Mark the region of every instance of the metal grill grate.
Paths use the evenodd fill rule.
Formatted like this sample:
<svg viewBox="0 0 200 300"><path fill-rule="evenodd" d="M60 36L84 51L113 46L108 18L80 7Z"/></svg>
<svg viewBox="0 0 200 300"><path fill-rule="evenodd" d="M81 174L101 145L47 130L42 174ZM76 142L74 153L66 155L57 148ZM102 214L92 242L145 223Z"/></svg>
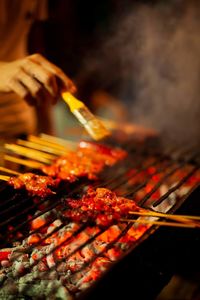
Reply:
<svg viewBox="0 0 200 300"><path fill-rule="evenodd" d="M23 256L30 257L37 250L39 254L21 273L15 270L10 278L17 282L26 277L17 294L29 296L29 288L37 281L45 281L46 287L51 280L51 293L60 289L60 293L64 293L61 288L66 284L69 294L65 297L78 297L102 276L116 261L120 260L136 247L145 236L149 236L156 228L152 227L143 229L142 225L124 224L117 224L103 229L87 224L74 226L72 230L68 228L70 224L67 218L63 217L62 213L66 208L65 199L73 195L77 197L83 194L87 186L92 184L94 188L102 186L115 191L118 195L122 195L134 200L142 207L154 208L158 211L165 212L175 212L190 194L200 183L200 168L198 160L198 154L185 151L172 150L163 152L146 145L135 145L128 149L129 153L128 157L122 162L117 163L114 167L107 168L99 175L99 180L92 183L83 179L78 182L61 186L56 195L43 199L30 198L25 191L16 191L4 184L1 187L1 196L2 202L0 206L1 210L0 235L1 248L8 247L17 247L13 259L17 260ZM74 257L78 256L89 246L94 252L89 259L83 258L81 262L74 261L75 268L67 269L66 265L62 268L65 263ZM117 233L110 240L97 250L93 245L104 234L116 226ZM30 223L39 217L49 213L46 223L38 229L30 230ZM44 242L65 231L69 234L57 245L45 245ZM7 271L10 266L1 265L1 286L11 285ZM94 272L93 277L87 282L80 283L82 277L94 267L94 262L98 262L99 258L101 267ZM41 238L35 243L25 247L25 249L20 248L28 238L35 234L39 234ZM55 256L56 251L73 244L72 250L59 258ZM123 241L131 229L136 231L137 238L127 244ZM107 254L110 249L119 249L119 243L121 252L119 256L112 258ZM59 219L60 223L51 231L43 234L42 230L43 230ZM44 270L34 278L35 269L42 261ZM50 257L54 261L46 265L46 261ZM91 227L95 229L91 235ZM82 241L81 236L86 235ZM121 249L124 243L125 249ZM31 274L30 278L26 279Z"/></svg>

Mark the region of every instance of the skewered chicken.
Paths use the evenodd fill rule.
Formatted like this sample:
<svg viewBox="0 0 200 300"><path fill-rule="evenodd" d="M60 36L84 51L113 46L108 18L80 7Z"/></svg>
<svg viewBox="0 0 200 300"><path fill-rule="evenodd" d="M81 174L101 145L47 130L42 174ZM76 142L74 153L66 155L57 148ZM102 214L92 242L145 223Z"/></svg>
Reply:
<svg viewBox="0 0 200 300"><path fill-rule="evenodd" d="M54 194L54 189L56 189L60 183L60 179L54 179L48 176L44 176L38 175L31 173L26 173L20 175L16 177L11 177L9 181L8 180L8 184L14 187L14 189L25 189L28 191L29 195L34 196L45 197L49 195Z"/></svg>
<svg viewBox="0 0 200 300"><path fill-rule="evenodd" d="M55 161L55 163L50 166L46 166L42 167L43 173L53 177L59 178L63 180L67 180L71 182L75 181L78 177L86 177L89 179L96 179L99 172L102 171L105 166L111 166L119 160L123 159L126 155L126 151L121 149L108 147L109 146L100 145L90 142L86 142L82 141L79 145L78 152L70 152L66 155L59 158Z"/></svg>
<svg viewBox="0 0 200 300"><path fill-rule="evenodd" d="M110 225L115 222L128 215L129 211L141 211L142 209L136 205L134 201L127 199L123 197L119 197L113 192L105 188L98 188L95 190L90 187L87 192L82 198L78 200L74 199L67 199L65 204L69 207L64 213L65 216L71 220L77 222L90 222L95 223L100 226L106 226Z"/></svg>

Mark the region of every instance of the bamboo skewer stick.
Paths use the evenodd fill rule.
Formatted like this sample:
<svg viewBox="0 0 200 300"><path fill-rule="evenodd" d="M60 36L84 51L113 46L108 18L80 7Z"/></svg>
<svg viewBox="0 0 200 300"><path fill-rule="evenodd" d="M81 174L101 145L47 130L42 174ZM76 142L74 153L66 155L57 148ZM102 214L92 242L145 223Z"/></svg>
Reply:
<svg viewBox="0 0 200 300"><path fill-rule="evenodd" d="M0 175L0 180L7 181L9 181L10 177L5 175Z"/></svg>
<svg viewBox="0 0 200 300"><path fill-rule="evenodd" d="M47 145L42 145L31 141L27 141L18 139L17 142L18 145L20 145L28 147L32 149L38 150L40 151L47 152L54 155L58 156L63 155L69 152L67 151L62 150L58 149L55 149L51 147L45 146Z"/></svg>
<svg viewBox="0 0 200 300"><path fill-rule="evenodd" d="M18 164L26 166L33 169L39 169L43 167L45 165L41 163L36 161L31 160L27 160L20 158L14 157L10 155L4 155L4 160L10 161Z"/></svg>
<svg viewBox="0 0 200 300"><path fill-rule="evenodd" d="M7 168L3 167L0 166L0 171L6 172L6 173L14 175L19 175L22 174L18 172Z"/></svg>
<svg viewBox="0 0 200 300"><path fill-rule="evenodd" d="M151 225L168 226L173 227L192 228L200 228L200 223L194 222L193 223L191 219L200 220L200 217L196 216L190 216L184 215L184 218L180 218L180 216L178 215L168 215L160 213L148 212L129 212L133 215L137 215L141 216L141 219L134 220L132 219L127 219L123 218L119 220L122 222L128 222L144 224ZM144 216L158 217L162 217L169 218L179 223L163 221L156 221L144 219ZM2 167L0 167L0 171L1 170L14 175L20 175L21 173ZM0 180L7 181L9 181L10 177L11 176L4 175L0 175ZM10 157L15 160L14 161L14 162L18 161L17 162L21 160L14 157ZM188 221L188 224L184 224L182 219Z"/></svg>
<svg viewBox="0 0 200 300"><path fill-rule="evenodd" d="M78 144L77 142L67 140L53 136L45 134L41 133L43 134L40 134L40 138L45 141L52 143L55 145L57 145L72 148L70 149L74 149L77 148Z"/></svg>
<svg viewBox="0 0 200 300"><path fill-rule="evenodd" d="M196 220L200 220L200 217L198 216L180 215L175 215L167 214L156 212L151 211L143 212L136 212L130 211L129 214L134 215L144 216L159 217L170 219L178 222L189 223Z"/></svg>
<svg viewBox="0 0 200 300"><path fill-rule="evenodd" d="M47 139L48 138L39 137L31 135L29 135L28 138L29 141L42 145L49 147L53 149L56 149L62 151L67 151L65 152L69 151L74 150L75 147L68 147L70 146L60 144Z"/></svg>
<svg viewBox="0 0 200 300"><path fill-rule="evenodd" d="M56 159L56 156L51 154L45 153L41 151L37 150L32 150L32 149L17 145L13 144L6 144L4 145L5 149L10 150L15 153L19 155L22 155L26 157L31 158L38 161L49 164L52 163L53 160Z"/></svg>
<svg viewBox="0 0 200 300"><path fill-rule="evenodd" d="M128 222L144 224L150 225L154 225L165 226L174 227L191 228L200 228L200 224L188 224L178 223L170 222L158 221L144 220L146 219L141 220L137 219L139 220L125 219L120 219L121 222Z"/></svg>

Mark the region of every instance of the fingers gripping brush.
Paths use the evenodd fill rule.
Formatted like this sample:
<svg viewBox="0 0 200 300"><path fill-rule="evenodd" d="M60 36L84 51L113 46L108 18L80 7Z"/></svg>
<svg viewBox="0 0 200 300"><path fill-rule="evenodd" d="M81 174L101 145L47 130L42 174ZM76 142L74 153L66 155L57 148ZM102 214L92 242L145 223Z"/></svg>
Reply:
<svg viewBox="0 0 200 300"><path fill-rule="evenodd" d="M109 136L111 132L107 130L99 119L96 118L85 105L84 103L77 99L71 94L68 92L63 92L62 95L63 100L66 102L70 109L70 110L84 127L92 138L97 141Z"/></svg>

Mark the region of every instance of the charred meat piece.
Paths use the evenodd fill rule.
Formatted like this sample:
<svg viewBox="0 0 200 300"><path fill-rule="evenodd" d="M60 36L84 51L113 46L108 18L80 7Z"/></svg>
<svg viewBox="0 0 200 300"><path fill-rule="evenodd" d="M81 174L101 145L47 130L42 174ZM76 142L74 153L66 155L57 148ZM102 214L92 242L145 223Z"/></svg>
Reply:
<svg viewBox="0 0 200 300"><path fill-rule="evenodd" d="M82 140L79 144L79 149L86 155L90 155L95 156L96 160L98 158L99 160L104 161L105 165L110 166L111 166L116 163L116 162L125 158L127 154L127 152L126 151L119 148L115 148L107 146L102 144L98 144L93 142L83 141Z"/></svg>
<svg viewBox="0 0 200 300"><path fill-rule="evenodd" d="M56 189L60 183L60 179L54 179L50 177L46 176L42 176L31 173L26 173L20 175L16 177L11 177L9 181L8 180L8 184L14 187L14 189L26 189L28 192L30 196L34 196L45 197L54 194L54 189Z"/></svg>
<svg viewBox="0 0 200 300"><path fill-rule="evenodd" d="M66 199L66 204L69 208L63 214L68 218L76 222L90 222L95 223L100 226L108 226L128 215L129 211L137 211L142 210L134 201L127 199L123 197L119 197L113 192L105 188L98 188L95 190L90 187L87 192L82 198L78 200L74 199Z"/></svg>
<svg viewBox="0 0 200 300"><path fill-rule="evenodd" d="M59 178L63 180L67 180L71 182L73 182L77 180L77 178L84 177L88 177L88 179L96 179L96 174L97 174L102 170L104 166L104 162L98 160L94 157L87 156L82 153L83 152L79 152L75 153L73 152L65 156L61 157L56 160L54 164L50 166L46 166L42 167L42 171L46 174L53 177Z"/></svg>
<svg viewBox="0 0 200 300"><path fill-rule="evenodd" d="M42 167L43 173L53 177L59 178L63 180L67 180L71 182L76 180L81 177L86 177L92 180L97 179L97 174L101 172L105 166L110 166L114 164L119 160L124 158L126 156L126 152L124 150L96 144L94 143L81 141L77 152L70 152L66 155L59 158L55 161L55 163L50 166L46 166Z"/></svg>

